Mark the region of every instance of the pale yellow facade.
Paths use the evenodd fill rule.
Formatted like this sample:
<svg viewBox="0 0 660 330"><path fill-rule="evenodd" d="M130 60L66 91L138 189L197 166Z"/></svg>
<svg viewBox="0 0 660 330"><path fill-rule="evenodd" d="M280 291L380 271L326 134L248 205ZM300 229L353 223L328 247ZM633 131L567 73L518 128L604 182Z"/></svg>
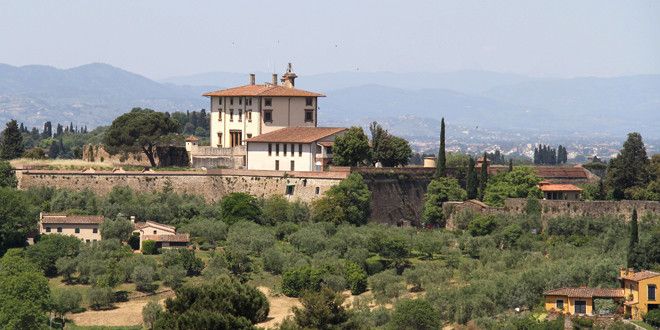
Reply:
<svg viewBox="0 0 660 330"><path fill-rule="evenodd" d="M211 107L211 147L225 148L243 144L243 140L286 127L315 127L317 123L317 97L258 97L238 96L228 97L210 96ZM271 120L267 120L264 114L269 112Z"/></svg>
<svg viewBox="0 0 660 330"><path fill-rule="evenodd" d="M555 295L547 295L545 298L545 310L550 311L560 312L566 314L576 314L593 315L593 301L591 297L579 298L563 296ZM578 307L578 312L576 312L576 302L583 302L585 305L584 309L584 313L580 313L581 311Z"/></svg>
<svg viewBox="0 0 660 330"><path fill-rule="evenodd" d="M59 214L51 214L41 213L38 225L38 230L40 235L44 235L55 234L73 236L85 242L93 242L101 240L100 226L103 221L103 217L99 216L71 216Z"/></svg>
<svg viewBox="0 0 660 330"><path fill-rule="evenodd" d="M624 278L621 279L624 291L625 299L625 313L629 315L633 319L640 320L651 309L655 309L660 308L660 300L658 294L658 289L660 286L660 275L648 278L637 281Z"/></svg>

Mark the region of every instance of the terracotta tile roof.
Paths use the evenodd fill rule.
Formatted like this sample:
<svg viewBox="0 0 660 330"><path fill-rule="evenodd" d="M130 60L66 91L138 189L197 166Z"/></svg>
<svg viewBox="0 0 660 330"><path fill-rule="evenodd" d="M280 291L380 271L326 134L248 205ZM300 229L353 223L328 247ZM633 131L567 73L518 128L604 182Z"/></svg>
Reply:
<svg viewBox="0 0 660 330"><path fill-rule="evenodd" d="M318 142L318 144L323 146L326 147L331 147L335 144L334 143L333 141L320 141L322 142Z"/></svg>
<svg viewBox="0 0 660 330"><path fill-rule="evenodd" d="M635 281L639 281L650 278L658 276L660 276L660 273L646 270L637 272L631 273L629 273L621 277L622 279L626 279Z"/></svg>
<svg viewBox="0 0 660 330"><path fill-rule="evenodd" d="M41 222L45 224L99 224L103 222L105 218L102 216L93 216L75 215L53 214L42 214Z"/></svg>
<svg viewBox="0 0 660 330"><path fill-rule="evenodd" d="M539 186L539 189L544 192L568 191L575 191L579 192L583 190L582 189L574 185L570 184L544 184Z"/></svg>
<svg viewBox="0 0 660 330"><path fill-rule="evenodd" d="M150 240L158 242L171 242L186 243L190 241L189 236L189 234L171 234L167 235L143 235L143 240Z"/></svg>
<svg viewBox="0 0 660 330"><path fill-rule="evenodd" d="M264 134L259 135L246 140L248 142L270 142L293 143L311 143L346 130L346 128L324 127L288 127Z"/></svg>
<svg viewBox="0 0 660 330"><path fill-rule="evenodd" d="M203 94L203 96L249 96L280 97L323 97L326 95L294 88L285 87L280 85L246 85L237 87L214 91Z"/></svg>
<svg viewBox="0 0 660 330"><path fill-rule="evenodd" d="M624 294L623 289L619 288L595 288L581 287L577 288L573 287L566 287L557 289L545 291L543 295L554 295L571 297L582 298L623 298Z"/></svg>
<svg viewBox="0 0 660 330"><path fill-rule="evenodd" d="M188 136L185 140L187 142L194 142L199 141L199 138L196 137L192 135Z"/></svg>
<svg viewBox="0 0 660 330"><path fill-rule="evenodd" d="M148 220L145 222L135 222L134 224L134 228L138 230L149 226L150 225L164 227L173 231L175 231L176 228L173 226L163 224Z"/></svg>

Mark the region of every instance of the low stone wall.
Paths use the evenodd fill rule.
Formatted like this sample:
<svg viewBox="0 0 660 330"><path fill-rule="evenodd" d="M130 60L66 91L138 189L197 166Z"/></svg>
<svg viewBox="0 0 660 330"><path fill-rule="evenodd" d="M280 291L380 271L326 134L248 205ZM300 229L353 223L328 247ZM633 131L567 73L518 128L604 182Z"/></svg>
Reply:
<svg viewBox="0 0 660 330"><path fill-rule="evenodd" d="M574 217L601 217L608 216L621 218L626 221L630 220L634 209L636 209L640 219L647 215L660 215L660 202L654 201L578 201L556 200L540 200L542 211L542 219L547 219L561 216ZM443 211L448 214L447 225L448 228L455 228L456 216L462 212L470 212L484 214L524 214L526 211L527 200L522 198L510 198L505 201L505 206L501 208L491 207L479 202L468 201L464 202L449 202L443 204Z"/></svg>
<svg viewBox="0 0 660 330"><path fill-rule="evenodd" d="M323 172L319 173L309 172L287 172L265 171L230 170L163 172L120 172L102 171L90 172L67 171L26 170L21 173L18 189L26 189L33 187L47 186L70 189L76 191L90 189L100 195L104 195L110 192L114 186L127 186L138 192L149 192L161 190L168 184L177 192L203 196L207 201L216 201L232 192L242 192L251 194L258 197L265 197L275 195L283 195L289 198L310 202L319 197L331 187L337 184L346 177L348 173ZM286 195L287 186L293 186L293 195Z"/></svg>

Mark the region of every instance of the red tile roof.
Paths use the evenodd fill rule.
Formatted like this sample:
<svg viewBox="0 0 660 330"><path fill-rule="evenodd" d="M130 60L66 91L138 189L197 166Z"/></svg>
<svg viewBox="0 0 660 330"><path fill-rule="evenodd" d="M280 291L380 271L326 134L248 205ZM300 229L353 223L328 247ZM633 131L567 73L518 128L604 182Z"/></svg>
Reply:
<svg viewBox="0 0 660 330"><path fill-rule="evenodd" d="M45 224L101 224L104 220L104 216L93 216L73 215L51 214L42 214L41 222Z"/></svg>
<svg viewBox="0 0 660 330"><path fill-rule="evenodd" d="M323 127L290 127L288 128L284 128L268 133L259 135L246 140L248 142L258 142L303 143L311 143L338 133L345 131L347 128Z"/></svg>
<svg viewBox="0 0 660 330"><path fill-rule="evenodd" d="M639 281L650 278L658 276L660 276L660 273L646 270L637 272L631 273L629 273L621 277L622 279L626 279L635 281Z"/></svg>
<svg viewBox="0 0 660 330"><path fill-rule="evenodd" d="M135 222L133 227L137 230L145 228L149 226L150 225L158 227L158 226L175 231L176 228L173 226L163 224L148 220L145 222Z"/></svg>
<svg viewBox="0 0 660 330"><path fill-rule="evenodd" d="M572 297L581 298L623 298L624 294L623 289L619 288L612 289L608 288L595 288L581 287L577 288L573 287L565 287L544 292L544 295L552 295Z"/></svg>
<svg viewBox="0 0 660 330"><path fill-rule="evenodd" d="M246 85L237 87L214 91L203 94L205 96L253 96L276 97L323 97L326 95L294 88L285 87L280 85Z"/></svg>
<svg viewBox="0 0 660 330"><path fill-rule="evenodd" d="M582 189L574 185L570 184L544 184L539 186L540 190L544 192L554 192L561 191L559 192L568 191L574 191L578 192L582 191Z"/></svg>
<svg viewBox="0 0 660 330"><path fill-rule="evenodd" d="M171 234L167 235L143 235L143 240L150 240L158 242L171 242L186 243L190 241L189 236L189 234Z"/></svg>

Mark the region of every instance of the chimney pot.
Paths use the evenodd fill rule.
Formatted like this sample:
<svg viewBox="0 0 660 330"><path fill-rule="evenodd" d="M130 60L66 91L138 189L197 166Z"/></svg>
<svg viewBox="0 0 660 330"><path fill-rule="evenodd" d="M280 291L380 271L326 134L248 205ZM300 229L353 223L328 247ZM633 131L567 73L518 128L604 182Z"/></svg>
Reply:
<svg viewBox="0 0 660 330"><path fill-rule="evenodd" d="M278 82L278 76L275 72L273 75L272 73L272 85L276 85L278 84L277 80Z"/></svg>
<svg viewBox="0 0 660 330"><path fill-rule="evenodd" d="M130 216L130 220L132 223L136 223L135 222L136 217L134 216Z"/></svg>
<svg viewBox="0 0 660 330"><path fill-rule="evenodd" d="M249 84L251 85L255 85L255 83L256 77L254 73L251 73L249 76Z"/></svg>

